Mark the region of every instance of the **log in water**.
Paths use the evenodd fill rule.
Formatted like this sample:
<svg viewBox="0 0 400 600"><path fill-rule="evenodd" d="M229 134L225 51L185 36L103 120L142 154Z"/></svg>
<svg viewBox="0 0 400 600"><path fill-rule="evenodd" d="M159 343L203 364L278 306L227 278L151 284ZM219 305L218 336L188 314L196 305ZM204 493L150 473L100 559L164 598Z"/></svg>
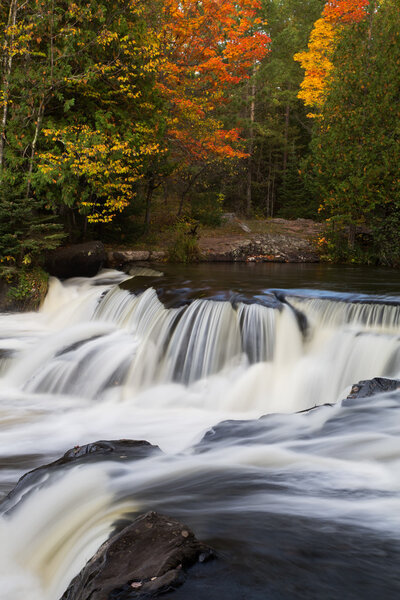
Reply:
<svg viewBox="0 0 400 600"><path fill-rule="evenodd" d="M396 391L341 404L354 382L379 376L400 377L400 298L362 295L282 288L280 281L224 293L182 282L180 295L166 294L153 280L135 293L116 285L127 277L111 270L91 279L52 281L47 299L39 314L0 315L0 420L1 493L8 493L22 473L61 456L68 448L101 439L145 439L164 451L135 460L125 457L46 472L13 497L0 524L0 598L18 600L56 600L121 518L127 520L153 509L180 519L220 553L221 560L197 573L170 597L216 599L373 598L379 595L386 599L399 598L400 518L400 394ZM328 403L314 411L298 412Z"/></svg>

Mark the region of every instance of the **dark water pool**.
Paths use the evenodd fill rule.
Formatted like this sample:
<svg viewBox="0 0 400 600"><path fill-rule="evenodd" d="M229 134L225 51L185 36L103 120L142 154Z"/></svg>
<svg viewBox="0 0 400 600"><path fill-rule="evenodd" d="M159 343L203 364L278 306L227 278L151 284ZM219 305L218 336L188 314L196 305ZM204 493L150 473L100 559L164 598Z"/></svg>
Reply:
<svg viewBox="0 0 400 600"><path fill-rule="evenodd" d="M156 265L155 268L164 276L144 276L138 275L122 284L123 288L139 292L151 286L156 288L159 296L166 306L175 306L197 298L211 298L222 300L265 298L270 295L270 290L282 289L287 290L309 290L309 295L316 297L327 295L344 298L348 295L354 296L367 295L379 296L399 301L400 295L400 271L395 269L341 265L316 264L243 263L204 263L185 265Z"/></svg>

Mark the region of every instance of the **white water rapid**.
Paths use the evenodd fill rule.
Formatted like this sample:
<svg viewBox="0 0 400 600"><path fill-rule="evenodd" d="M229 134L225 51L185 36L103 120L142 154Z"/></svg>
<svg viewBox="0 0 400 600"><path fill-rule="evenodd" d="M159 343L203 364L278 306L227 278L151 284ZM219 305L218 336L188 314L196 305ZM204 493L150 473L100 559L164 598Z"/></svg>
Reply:
<svg viewBox="0 0 400 600"><path fill-rule="evenodd" d="M226 597L256 599L323 598L366 599L382 592L384 600L400 597L400 582L392 564L399 560L400 520L400 402L397 393L385 394L350 405L340 403L355 382L380 376L400 379L400 303L364 298L313 297L306 293L286 292L272 305L199 299L178 308L165 308L153 287L136 296L116 285L127 277L117 271L105 271L92 279L52 280L47 298L39 313L0 314L0 494L5 495L25 471L59 458L69 448L102 439L142 439L159 446L163 453L123 464L111 461L82 465L57 474L50 473L14 501L12 509L0 519L0 600L58 600L70 582L109 534L118 518L155 509L186 520L201 539L210 540L227 556L244 564L243 538L248 538L253 553L245 569L254 571L254 583L239 581ZM332 568L332 588L310 583L310 591L284 593L270 574L266 583L260 575L268 562L267 537L275 547L277 543L267 525L272 514L284 534L290 519L297 521L295 543L279 551L288 559L307 536L314 521L329 541L339 527L344 562ZM346 549L351 547L355 590L343 595L336 572L346 568ZM362 546L371 542L377 555L360 555ZM224 436L216 425L225 420L234 420ZM309 412L298 412L325 404L332 404ZM212 432L200 443L205 433L213 427Z"/></svg>

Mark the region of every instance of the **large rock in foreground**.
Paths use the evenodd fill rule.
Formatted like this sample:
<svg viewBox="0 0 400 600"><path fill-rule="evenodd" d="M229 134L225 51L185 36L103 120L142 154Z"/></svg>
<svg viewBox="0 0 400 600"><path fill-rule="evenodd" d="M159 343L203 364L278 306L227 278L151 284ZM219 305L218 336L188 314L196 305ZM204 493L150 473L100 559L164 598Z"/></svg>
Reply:
<svg viewBox="0 0 400 600"><path fill-rule="evenodd" d="M127 527L104 543L86 565L77 577L73 579L61 600L124 600L142 598L154 598L184 583L186 569L198 561L203 562L213 556L213 551L207 546L198 541L190 529L176 520L153 512L150 512L137 518Z"/></svg>
<svg viewBox="0 0 400 600"><path fill-rule="evenodd" d="M48 254L45 264L45 268L48 273L61 279L73 277L91 277L97 274L107 260L107 256L102 242L97 241L90 242L63 247L57 249Z"/></svg>

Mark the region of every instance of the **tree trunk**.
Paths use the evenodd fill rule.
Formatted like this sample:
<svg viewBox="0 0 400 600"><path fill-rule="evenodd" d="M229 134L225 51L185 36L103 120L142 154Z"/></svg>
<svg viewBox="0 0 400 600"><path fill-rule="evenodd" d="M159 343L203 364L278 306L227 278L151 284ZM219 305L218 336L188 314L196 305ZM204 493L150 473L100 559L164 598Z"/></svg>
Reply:
<svg viewBox="0 0 400 600"><path fill-rule="evenodd" d="M266 214L267 218L271 216L271 198L272 176L272 153L270 148L269 153L268 171L267 182L267 188L266 209Z"/></svg>
<svg viewBox="0 0 400 600"><path fill-rule="evenodd" d="M284 142L283 165L283 177L285 177L286 172L287 168L288 156L288 140L289 124L290 112L290 108L289 101L286 106L285 114L284 137Z"/></svg>
<svg viewBox="0 0 400 600"><path fill-rule="evenodd" d="M6 35L3 46L3 71L2 86L3 106L0 130L0 180L1 182L4 165L4 154L6 139L6 132L8 112L10 80L12 69L12 57L11 47L13 43L15 35L13 32L10 36ZM18 0L11 0L7 24L7 28L15 27L17 14Z"/></svg>
<svg viewBox="0 0 400 600"><path fill-rule="evenodd" d="M355 243L356 226L354 224L350 224L348 230L348 244L350 249L354 249Z"/></svg>
<svg viewBox="0 0 400 600"><path fill-rule="evenodd" d="M272 218L274 214L275 194L276 190L275 189L276 166L276 163L274 166L272 178L271 187L271 208L270 217Z"/></svg>
<svg viewBox="0 0 400 600"><path fill-rule="evenodd" d="M183 208L184 201L188 193L202 173L206 167L202 167L195 175L190 178L188 184L182 193L181 196L178 210L177 217L181 216L181 215Z"/></svg>
<svg viewBox="0 0 400 600"><path fill-rule="evenodd" d="M254 132L255 110L255 103L256 83L255 79L256 69L256 64L253 67L253 75L251 84L250 89L250 111L249 136L248 151L249 155L248 160L247 183L246 194L246 215L251 216L253 207L252 206L252 157L254 142Z"/></svg>
<svg viewBox="0 0 400 600"><path fill-rule="evenodd" d="M151 213L151 203L154 190L156 186L155 185L154 177L152 175L149 180L147 189L146 198L146 204L145 219L144 224L146 233L148 232L150 227Z"/></svg>
<svg viewBox="0 0 400 600"><path fill-rule="evenodd" d="M26 198L28 199L30 194L31 188L31 183L33 168L34 160L36 152L37 144L40 131L43 119L44 114L45 102L44 97L42 97L39 105L34 136L31 147L31 154L29 162L29 166L28 170L26 192Z"/></svg>

